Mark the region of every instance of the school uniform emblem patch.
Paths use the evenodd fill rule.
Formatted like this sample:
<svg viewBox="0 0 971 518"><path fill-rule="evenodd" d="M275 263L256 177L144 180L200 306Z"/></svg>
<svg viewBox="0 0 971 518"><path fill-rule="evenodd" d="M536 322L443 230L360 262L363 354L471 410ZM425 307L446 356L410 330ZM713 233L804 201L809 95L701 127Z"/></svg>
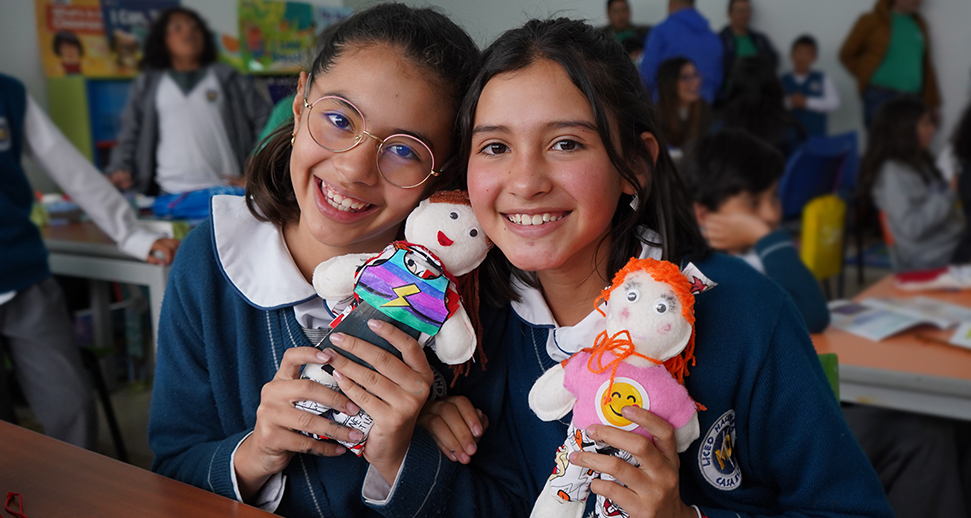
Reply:
<svg viewBox="0 0 971 518"><path fill-rule="evenodd" d="M9 125L6 117L0 117L0 151L6 151L10 149L11 145L11 134Z"/></svg>
<svg viewBox="0 0 971 518"><path fill-rule="evenodd" d="M742 476L735 452L736 439L735 418L735 410L728 410L714 422L700 444L698 456L699 470L707 481L714 487L723 491L730 491L740 487Z"/></svg>
<svg viewBox="0 0 971 518"><path fill-rule="evenodd" d="M207 99L212 102L216 100L218 95L217 91L213 89L207 91L206 94Z"/></svg>

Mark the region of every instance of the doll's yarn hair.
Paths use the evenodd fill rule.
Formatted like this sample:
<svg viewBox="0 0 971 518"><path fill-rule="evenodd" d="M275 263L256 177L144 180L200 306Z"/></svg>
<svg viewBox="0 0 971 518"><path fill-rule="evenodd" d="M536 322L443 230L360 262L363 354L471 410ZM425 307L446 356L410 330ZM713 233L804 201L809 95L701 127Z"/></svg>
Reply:
<svg viewBox="0 0 971 518"><path fill-rule="evenodd" d="M480 292L479 287L479 267L470 272L457 278L456 281L459 293L476 335L477 342L476 349L481 367L484 371L487 360L481 345L483 339L482 334L482 328L479 313ZM471 206L470 199L467 191L461 190L448 190L433 192L428 199L429 203L438 203ZM450 366L453 376L450 386L454 386L460 375L469 375L471 360L463 364ZM492 242L486 236L486 242L489 248L493 246Z"/></svg>
<svg viewBox="0 0 971 518"><path fill-rule="evenodd" d="M684 377L688 375L688 363L695 365L694 349L695 343L695 316L693 311L695 299L691 291L691 284L676 265L670 262L648 258L642 259L632 258L614 277L612 285L602 291L601 295L595 303L599 312L600 300L608 301L613 290L622 285L627 276L638 271L646 271L655 281L664 283L670 286L681 303L682 309L682 315L692 328L690 337L682 353L665 361L664 366L679 382L683 384Z"/></svg>

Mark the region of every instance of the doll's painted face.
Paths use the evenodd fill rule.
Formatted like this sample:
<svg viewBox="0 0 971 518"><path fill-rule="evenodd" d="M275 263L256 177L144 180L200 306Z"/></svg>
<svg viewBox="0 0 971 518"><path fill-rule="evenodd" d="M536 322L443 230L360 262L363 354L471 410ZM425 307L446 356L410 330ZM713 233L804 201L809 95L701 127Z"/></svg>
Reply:
<svg viewBox="0 0 971 518"><path fill-rule="evenodd" d="M664 361L679 353L685 346L692 332L691 326L683 316L683 305L674 291L668 284L657 281L646 271L634 271L625 278L623 283L612 291L607 307L606 329L609 337L623 330L629 331L637 352L651 358Z"/></svg>
<svg viewBox="0 0 971 518"><path fill-rule="evenodd" d="M477 220L471 206L452 203L434 203L424 200L407 219L405 229L405 237L407 241L417 243L427 247L441 260L452 275L460 276L474 269L485 257L489 248L488 241Z"/></svg>

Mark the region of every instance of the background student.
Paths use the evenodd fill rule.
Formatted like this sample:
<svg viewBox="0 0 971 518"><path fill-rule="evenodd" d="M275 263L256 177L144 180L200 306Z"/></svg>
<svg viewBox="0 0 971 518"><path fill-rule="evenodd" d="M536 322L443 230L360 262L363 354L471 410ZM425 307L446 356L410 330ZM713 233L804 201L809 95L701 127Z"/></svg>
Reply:
<svg viewBox="0 0 971 518"><path fill-rule="evenodd" d="M713 129L735 128L744 130L771 145L781 152L786 159L794 153L806 138L806 131L792 114L784 106L784 93L781 83L769 63L758 57L740 59L732 70L730 85L724 104L713 125Z"/></svg>
<svg viewBox="0 0 971 518"><path fill-rule="evenodd" d="M822 332L829 325L829 311L818 281L802 262L787 231L779 227L781 220L781 207L778 195L778 184L786 165L780 153L764 142L740 130L728 129L703 136L688 148L681 169L694 199L694 209L703 234L712 248L739 256L755 269L771 278L790 295L811 333Z"/></svg>
<svg viewBox="0 0 971 518"><path fill-rule="evenodd" d="M723 49L720 39L711 29L708 20L703 17L695 7L695 0L668 0L668 17L650 31L646 40L643 58L639 67L640 76L648 91L654 91L658 66L668 59L680 56L688 58L694 63L702 77L701 95L709 104L713 103L722 83L723 68L722 70Z"/></svg>
<svg viewBox="0 0 971 518"><path fill-rule="evenodd" d="M808 136L827 136L827 114L838 110L840 106L840 99L838 91L828 75L822 71L812 69L812 65L816 61L818 49L816 39L809 35L802 35L793 42L790 57L793 64L793 70L783 75L781 80L786 97L785 103L805 130Z"/></svg>
<svg viewBox="0 0 971 518"><path fill-rule="evenodd" d="M106 170L113 184L121 190L132 188L146 195L184 192L227 184L242 184L241 172L271 109L270 102L257 92L248 79L226 65L216 62L216 49L212 33L196 12L183 8L173 8L163 13L152 25L145 43L144 56L141 63L142 73L132 82L127 103L122 113L118 141Z"/></svg>
<svg viewBox="0 0 971 518"><path fill-rule="evenodd" d="M694 139L708 131L712 118L710 105L700 96L701 77L697 69L688 58L679 57L667 60L659 67L657 82L657 100L662 133L668 146L678 150Z"/></svg>
<svg viewBox="0 0 971 518"><path fill-rule="evenodd" d="M97 415L64 297L49 268L46 251L39 230L30 219L34 197L21 163L22 155L30 156L88 215L127 254L154 264L169 264L180 244L140 228L130 205L68 141L27 93L22 83L12 77L0 74L0 162L0 281L0 350L9 351L22 390L34 414L47 435L89 449L96 445ZM0 366L0 386L6 388L5 366ZM0 408L10 411L11 401L0 401Z"/></svg>
<svg viewBox="0 0 971 518"><path fill-rule="evenodd" d="M936 129L930 112L923 102L915 98L904 97L889 101L881 107L873 121L866 151L861 164L860 183L861 195L871 197L877 208L885 214L887 227L894 240L892 258L895 271L904 271L934 269L950 264L956 248L966 229L966 222L957 205L957 177L946 183L928 151Z"/></svg>
<svg viewBox="0 0 971 518"><path fill-rule="evenodd" d="M173 268L162 311L157 364L149 428L155 471L207 490L284 515L375 516L385 513L416 514L427 496L412 489L412 481L425 478L422 458L437 451L431 438L414 426L428 395L435 376L417 342L389 324L373 328L402 352L403 360L350 336L332 336L334 343L378 368L374 372L337 355L329 356L314 348L327 333L341 301L319 299L310 281L316 265L330 258L350 254L377 253L398 236L405 218L428 192L452 177L459 143L454 131L456 110L479 63L479 51L465 31L434 9L413 9L402 4L380 4L358 12L335 27L306 73L301 73L290 127L278 130L248 164L247 197L217 196L212 199L212 217L190 233ZM361 459L330 441L317 441L295 431L300 430L343 440L360 441L360 433L293 407L300 400L316 401L354 416L362 408L375 420ZM302 364L332 364L343 394L300 376Z"/></svg>
<svg viewBox="0 0 971 518"><path fill-rule="evenodd" d="M455 515L460 503L474 503L467 515L489 516L493 499L512 488L519 501L511 500L504 513L524 516L553 471L555 451L566 435L566 422L541 422L528 407L526 394L540 375L580 348L590 346L605 320L590 307L609 277L631 257L662 257L684 267L690 262L718 286L695 297L697 341L685 385L692 397L708 409L699 413L701 437L682 454L675 453L672 427L643 408L627 406L622 413L654 435L654 440L615 428L595 425L587 429L592 438L631 452L641 467L596 453L581 453L571 460L616 478L592 481L591 489L635 516L723 517L790 514L891 516L875 474L846 428L799 314L778 285L732 258L708 251L690 208L688 194L658 134L651 107L626 54L597 30L576 20L534 20L503 34L484 52L484 63L460 114L469 155L468 186L477 219L496 245L483 272L486 369L473 369L457 390L486 415L490 424L468 466L442 460L416 490L433 489L428 512ZM467 425L454 398L430 405L423 422L443 433ZM712 443L720 446L722 464L705 455ZM540 225L516 223L544 215Z"/></svg>
<svg viewBox="0 0 971 518"><path fill-rule="evenodd" d="M929 27L918 11L924 0L877 0L872 12L860 16L843 43L839 54L840 60L855 79L863 102L865 127L869 128L879 108L888 101L903 95L916 95L922 98L926 106L935 114L941 102L935 69L931 57Z"/></svg>
<svg viewBox="0 0 971 518"><path fill-rule="evenodd" d="M723 65L724 76L722 93L727 92L729 76L737 60L748 57L761 57L772 65L773 69L777 69L779 64L779 55L771 41L766 35L751 28L752 4L750 0L728 0L728 13L729 23L718 33L724 50Z"/></svg>
<svg viewBox="0 0 971 518"><path fill-rule="evenodd" d="M618 43L623 44L626 40L631 39L638 40L643 43L645 40L650 29L650 26L644 26L631 23L631 11L630 6L627 0L607 0L606 5L608 21L609 23L601 28L604 33Z"/></svg>

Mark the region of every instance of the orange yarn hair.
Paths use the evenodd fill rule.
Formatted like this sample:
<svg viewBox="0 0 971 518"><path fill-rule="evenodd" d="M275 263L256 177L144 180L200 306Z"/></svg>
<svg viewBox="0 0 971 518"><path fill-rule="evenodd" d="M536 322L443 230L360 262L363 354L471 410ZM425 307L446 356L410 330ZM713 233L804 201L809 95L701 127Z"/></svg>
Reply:
<svg viewBox="0 0 971 518"><path fill-rule="evenodd" d="M688 370L688 363L695 365L694 349L695 343L695 316L693 311L695 300L690 283L675 264L665 261L659 261L652 258L641 259L633 258L614 276L612 285L604 289L601 294L595 301L595 307L602 314L606 314L599 308L601 299L608 303L612 292L621 285L629 274L638 271L646 271L655 281L664 283L670 286L682 305L682 315L692 328L690 337L682 353L663 362L666 369L683 385L685 375L689 375ZM612 345L612 340L599 341L594 350Z"/></svg>

